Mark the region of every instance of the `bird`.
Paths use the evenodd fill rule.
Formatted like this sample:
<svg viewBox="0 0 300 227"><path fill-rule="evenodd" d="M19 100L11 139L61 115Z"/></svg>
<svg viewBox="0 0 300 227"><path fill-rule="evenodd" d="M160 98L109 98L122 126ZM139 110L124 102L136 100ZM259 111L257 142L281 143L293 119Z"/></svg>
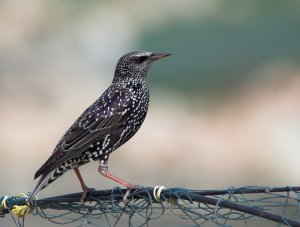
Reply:
<svg viewBox="0 0 300 227"><path fill-rule="evenodd" d="M85 110L61 138L55 147L53 152L44 164L35 172L34 179L39 178L38 182L27 201L30 202L34 199L35 195L69 170L73 169L78 179L83 192L79 204L83 204L86 197L89 192L94 189L88 187L85 183L78 168L91 161L99 161L98 171L105 177L110 179L122 185L127 188L127 192L139 186L132 184L113 175L108 170L108 160L111 153L130 139L140 128L147 114L149 102L149 90L147 82L147 74L149 69L153 62L168 56L173 55L168 53L154 53L147 51L133 51L122 56L118 61L115 70L114 76L111 84L96 101Z"/></svg>

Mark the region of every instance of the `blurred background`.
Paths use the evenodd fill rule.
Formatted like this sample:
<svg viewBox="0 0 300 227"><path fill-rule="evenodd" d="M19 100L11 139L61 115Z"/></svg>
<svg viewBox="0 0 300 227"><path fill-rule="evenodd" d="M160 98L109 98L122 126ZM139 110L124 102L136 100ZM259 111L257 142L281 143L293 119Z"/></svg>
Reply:
<svg viewBox="0 0 300 227"><path fill-rule="evenodd" d="M0 195L14 195L32 190L36 183L33 178L35 172L49 156L59 139L80 114L108 87L112 79L116 62L124 53L135 50L146 50L156 52L169 52L175 55L154 64L149 73L151 96L150 111L140 131L125 145L110 156L110 172L133 183L146 186L163 185L167 187L181 187L193 189L219 189L251 185L274 186L299 185L300 157L300 2L295 0L241 1L234 0L146 1L70 1L46 0L0 1L0 142L1 180ZM70 171L37 195L42 198L81 190L74 173ZM82 173L88 185L100 189L113 188L115 183L105 179L97 172L98 162L82 166ZM27 223L41 223L45 226L56 226L37 217L29 217ZM0 226L14 226L9 216L0 220Z"/></svg>

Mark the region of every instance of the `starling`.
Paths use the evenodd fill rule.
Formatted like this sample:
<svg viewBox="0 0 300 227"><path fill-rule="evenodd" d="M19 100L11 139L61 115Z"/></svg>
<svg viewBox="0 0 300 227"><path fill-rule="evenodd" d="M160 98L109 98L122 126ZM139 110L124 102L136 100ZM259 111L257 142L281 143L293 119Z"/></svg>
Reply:
<svg viewBox="0 0 300 227"><path fill-rule="evenodd" d="M153 53L145 51L134 51L126 54L120 58L117 64L113 81L106 91L90 106L81 115L63 136L59 141L52 154L48 159L35 174L34 179L40 178L28 201L30 202L36 194L70 169L74 169L83 191L80 203L82 203L90 189L85 184L79 171L79 167L93 160L99 160L99 166L98 170L103 176L113 180L130 190L136 187L136 186L114 176L108 172L108 160L111 153L122 145L127 141L138 131L146 116L148 108L149 98L149 91L146 79L148 71L153 61L172 55L164 53Z"/></svg>

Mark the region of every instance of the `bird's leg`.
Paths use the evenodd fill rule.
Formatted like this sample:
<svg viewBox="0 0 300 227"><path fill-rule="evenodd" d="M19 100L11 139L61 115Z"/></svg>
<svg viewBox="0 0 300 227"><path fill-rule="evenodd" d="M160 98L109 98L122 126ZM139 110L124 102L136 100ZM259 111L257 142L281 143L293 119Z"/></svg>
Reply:
<svg viewBox="0 0 300 227"><path fill-rule="evenodd" d="M120 184L126 187L127 189L127 190L123 199L126 202L129 194L132 189L136 189L140 187L138 185L134 185L123 180L115 176L108 172L108 163L106 162L102 163L100 163L98 170L103 176L110 179L115 181Z"/></svg>
<svg viewBox="0 0 300 227"><path fill-rule="evenodd" d="M89 192L95 190L94 188L90 188L86 186L85 182L84 182L80 172L79 169L79 167L75 167L77 168L74 168L75 173L79 181L83 191L83 193L80 200L80 205L84 204L84 200L86 197L88 193Z"/></svg>

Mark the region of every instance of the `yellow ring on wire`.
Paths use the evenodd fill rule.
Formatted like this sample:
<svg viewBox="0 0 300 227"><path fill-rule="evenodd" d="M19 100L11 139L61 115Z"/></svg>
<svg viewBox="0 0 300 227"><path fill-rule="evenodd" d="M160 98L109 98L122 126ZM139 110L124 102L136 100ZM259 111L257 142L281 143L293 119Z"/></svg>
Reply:
<svg viewBox="0 0 300 227"><path fill-rule="evenodd" d="M153 195L156 201L161 202L162 202L161 198L160 198L162 190L166 189L165 188L164 186L155 186L153 190Z"/></svg>
<svg viewBox="0 0 300 227"><path fill-rule="evenodd" d="M1 203L1 207L5 209L7 209L7 206L6 201L9 197L10 196L5 196L2 201Z"/></svg>

